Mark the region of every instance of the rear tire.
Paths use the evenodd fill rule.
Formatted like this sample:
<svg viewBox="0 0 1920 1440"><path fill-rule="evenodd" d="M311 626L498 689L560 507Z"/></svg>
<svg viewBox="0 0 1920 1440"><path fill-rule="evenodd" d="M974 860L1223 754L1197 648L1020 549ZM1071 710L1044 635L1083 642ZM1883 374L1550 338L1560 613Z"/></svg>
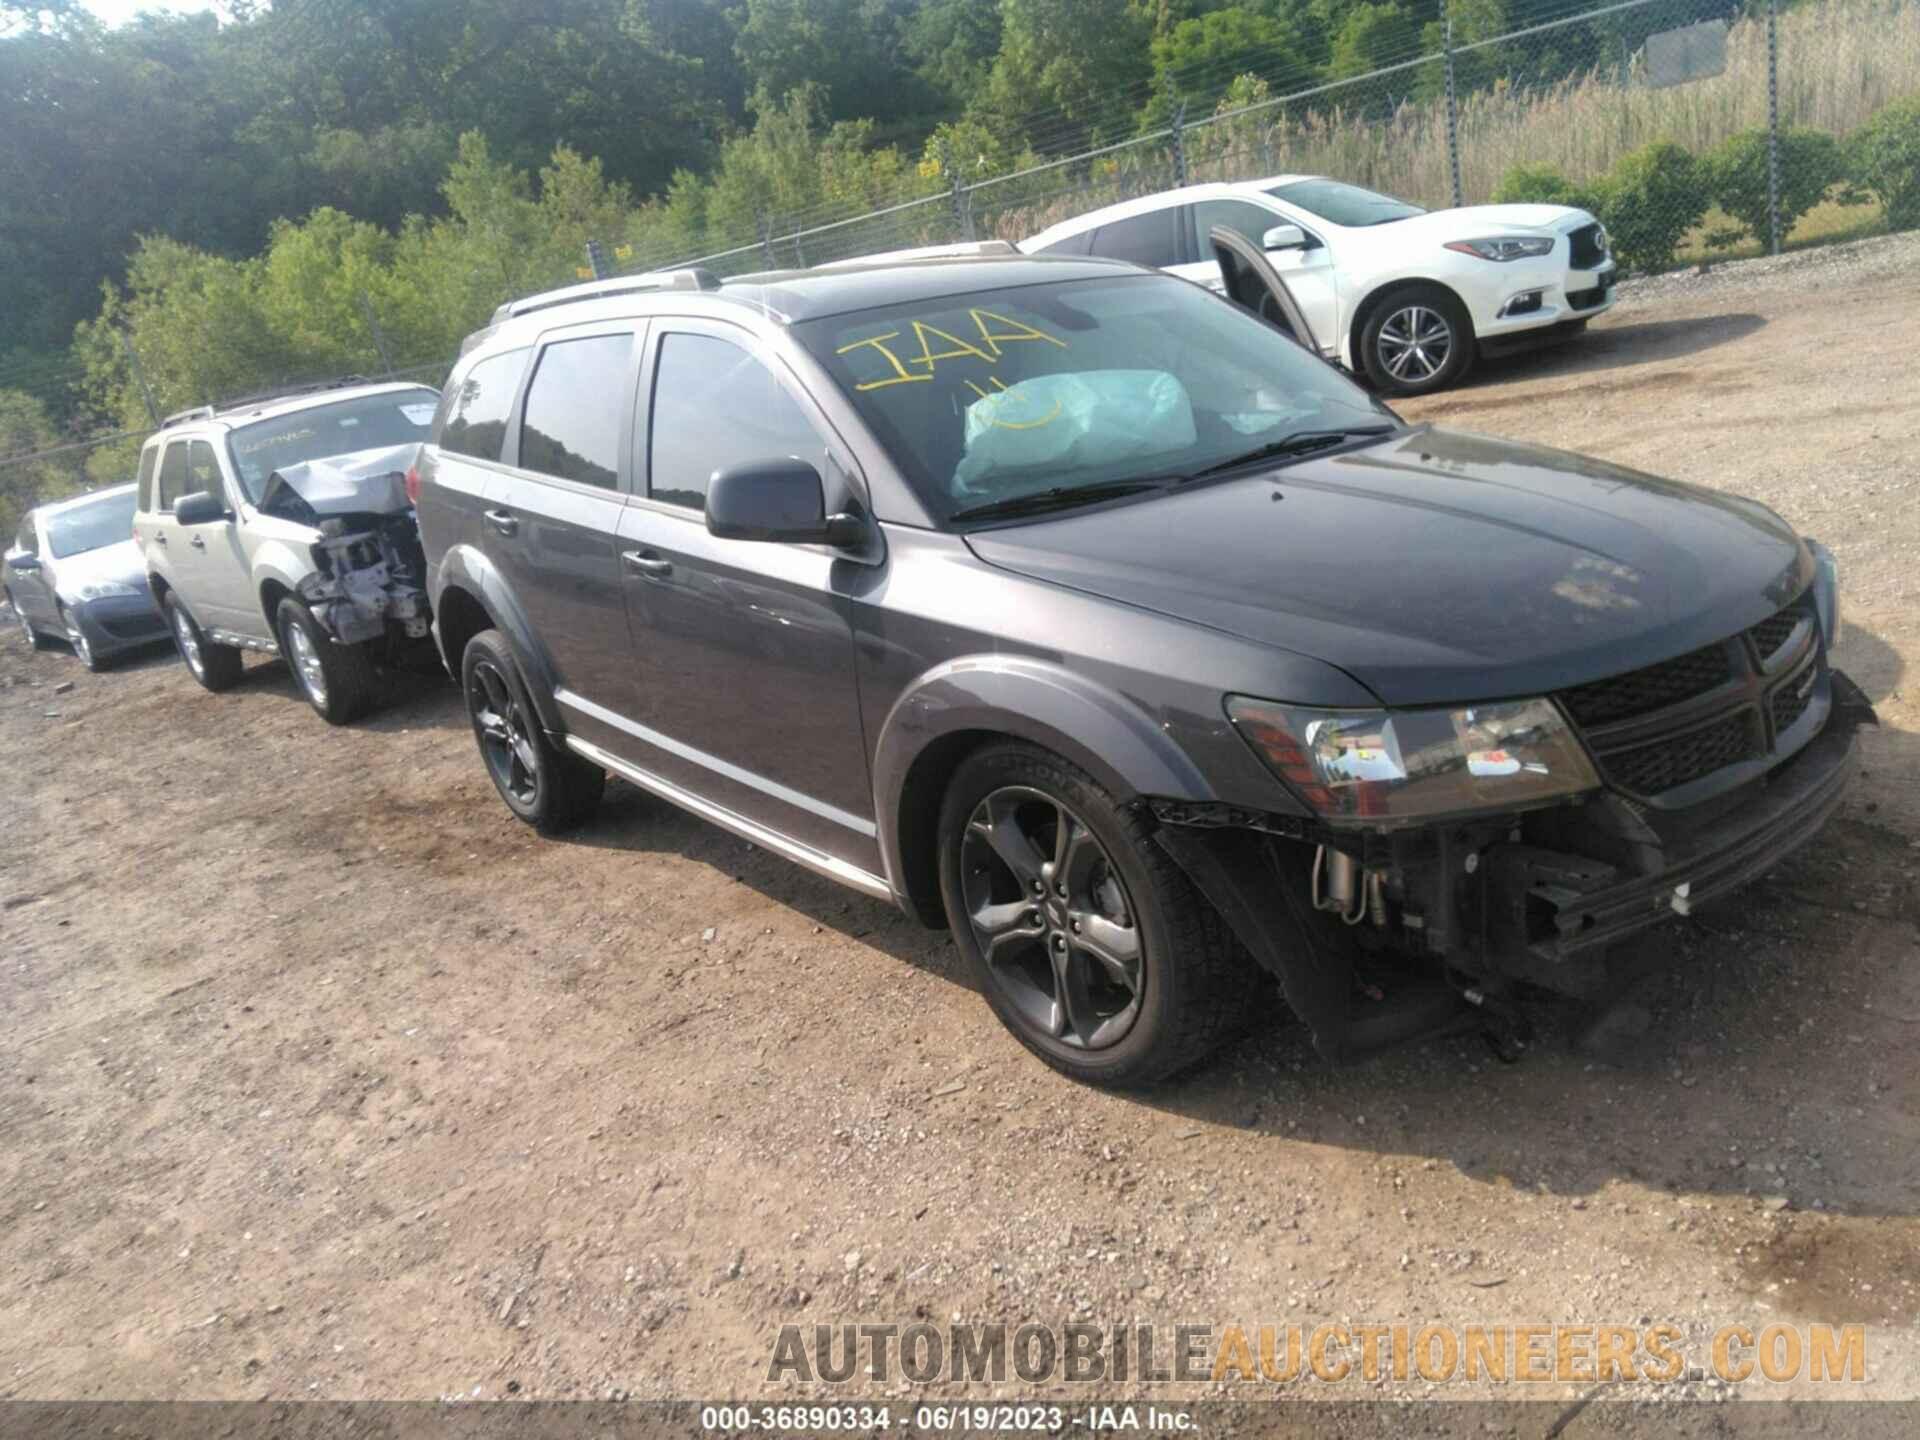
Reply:
<svg viewBox="0 0 1920 1440"><path fill-rule="evenodd" d="M942 894L952 932L996 1015L1020 1041L1053 1068L1081 1082L1118 1087L1145 1086L1164 1080L1204 1059L1236 1028L1256 981L1228 939L1226 926L1168 854L1154 842L1151 818L1120 808L1092 778L1050 752L1011 742L985 747L964 760L950 783L939 821L939 864Z"/></svg>
<svg viewBox="0 0 1920 1440"><path fill-rule="evenodd" d="M1458 297L1443 286L1429 283L1410 285L1393 291L1375 306L1361 332L1360 360L1368 378L1376 389L1388 395L1408 397L1430 394L1460 381L1472 364L1476 342L1470 317Z"/></svg>
<svg viewBox="0 0 1920 1440"><path fill-rule="evenodd" d="M462 688L481 757L495 788L514 815L543 834L557 834L590 817L601 803L607 772L554 742L546 733L518 664L503 634L490 628L470 638L462 657Z"/></svg>
<svg viewBox="0 0 1920 1440"><path fill-rule="evenodd" d="M377 675L363 646L339 644L328 636L304 603L290 596L281 601L276 618L282 652L293 672L297 687L319 715L330 724L343 725L362 717L371 707L377 695Z"/></svg>
<svg viewBox="0 0 1920 1440"><path fill-rule="evenodd" d="M25 641L31 650L39 651L46 648L47 642L34 626L19 603L8 590L7 597L21 628Z"/></svg>
<svg viewBox="0 0 1920 1440"><path fill-rule="evenodd" d="M176 647L194 678L208 691L218 693L232 688L241 678L243 671L242 655L238 648L209 642L195 620L170 589L165 595L162 604Z"/></svg>

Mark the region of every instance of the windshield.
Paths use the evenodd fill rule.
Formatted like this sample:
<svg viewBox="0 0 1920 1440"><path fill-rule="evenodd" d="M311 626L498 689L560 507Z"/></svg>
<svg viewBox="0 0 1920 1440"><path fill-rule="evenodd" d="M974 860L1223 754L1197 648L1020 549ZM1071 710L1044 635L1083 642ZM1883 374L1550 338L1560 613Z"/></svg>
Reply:
<svg viewBox="0 0 1920 1440"><path fill-rule="evenodd" d="M1345 183L1323 179L1312 179L1292 182L1270 188L1267 193L1336 225L1357 228L1388 223L1427 213L1422 208L1401 200Z"/></svg>
<svg viewBox="0 0 1920 1440"><path fill-rule="evenodd" d="M134 491L130 490L94 499L50 515L45 522L50 551L54 558L63 558L131 539L135 505Z"/></svg>
<svg viewBox="0 0 1920 1440"><path fill-rule="evenodd" d="M275 470L306 461L425 440L438 403L438 393L425 387L319 405L236 429L230 436L230 455L250 501L259 503L266 480Z"/></svg>
<svg viewBox="0 0 1920 1440"><path fill-rule="evenodd" d="M1266 324L1184 279L1140 274L975 292L803 322L793 330L836 380L940 520L1013 498L1171 475L1188 476L1295 432L1392 423L1395 418L1350 381Z"/></svg>

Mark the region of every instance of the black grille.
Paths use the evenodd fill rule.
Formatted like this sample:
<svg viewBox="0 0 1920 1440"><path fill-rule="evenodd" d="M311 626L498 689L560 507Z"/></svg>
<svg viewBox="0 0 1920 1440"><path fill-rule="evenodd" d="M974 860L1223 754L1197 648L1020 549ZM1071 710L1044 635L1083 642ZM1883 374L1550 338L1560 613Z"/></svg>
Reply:
<svg viewBox="0 0 1920 1440"><path fill-rule="evenodd" d="M1569 293L1567 297L1569 305L1572 309L1579 310L1591 309L1603 303L1608 296L1608 286L1603 285Z"/></svg>
<svg viewBox="0 0 1920 1440"><path fill-rule="evenodd" d="M1665 662L1610 679L1593 682L1562 692L1561 699L1571 717L1582 726L1600 725L1641 715L1693 698L1729 681L1733 674L1725 643L1717 643Z"/></svg>
<svg viewBox="0 0 1920 1440"><path fill-rule="evenodd" d="M1701 778L1731 764L1754 758L1758 751L1752 712L1743 709L1698 729L1602 756L1600 760L1609 780L1621 788L1641 794L1657 794Z"/></svg>
<svg viewBox="0 0 1920 1440"><path fill-rule="evenodd" d="M1800 605L1796 604L1780 611L1751 628L1749 633L1762 660L1767 660L1786 643L1804 612Z"/></svg>
<svg viewBox="0 0 1920 1440"><path fill-rule="evenodd" d="M136 616L102 618L99 622L104 631L117 638L129 639L151 635L158 636L168 633L165 622L156 615L134 615Z"/></svg>
<svg viewBox="0 0 1920 1440"><path fill-rule="evenodd" d="M1771 698L1771 708L1775 735L1782 734L1801 718L1810 704L1815 690L1813 666L1811 662L1776 689Z"/></svg>
<svg viewBox="0 0 1920 1440"><path fill-rule="evenodd" d="M1597 268L1607 259L1607 251L1601 239L1601 228L1598 223L1570 232L1570 267L1577 270L1592 270Z"/></svg>

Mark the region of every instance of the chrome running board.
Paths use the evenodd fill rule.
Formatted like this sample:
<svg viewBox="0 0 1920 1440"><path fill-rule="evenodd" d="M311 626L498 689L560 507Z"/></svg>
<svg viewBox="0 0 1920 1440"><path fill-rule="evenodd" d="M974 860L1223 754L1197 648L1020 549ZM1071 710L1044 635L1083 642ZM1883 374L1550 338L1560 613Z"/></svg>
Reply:
<svg viewBox="0 0 1920 1440"><path fill-rule="evenodd" d="M891 888L883 878L786 836L701 797L668 780L621 759L587 741L568 734L564 743L575 753L632 783L757 845L875 899L896 903Z"/></svg>

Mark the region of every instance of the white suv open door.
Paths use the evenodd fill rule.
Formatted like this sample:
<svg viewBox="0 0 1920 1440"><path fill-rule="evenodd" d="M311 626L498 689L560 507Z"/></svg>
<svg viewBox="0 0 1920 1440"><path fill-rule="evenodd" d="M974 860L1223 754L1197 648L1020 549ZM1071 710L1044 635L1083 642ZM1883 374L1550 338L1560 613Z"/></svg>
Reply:
<svg viewBox="0 0 1920 1440"><path fill-rule="evenodd" d="M1304 314L1282 277L1258 248L1237 231L1225 226L1214 226L1207 237L1220 270L1227 298L1279 329L1313 354L1321 354L1320 346Z"/></svg>

